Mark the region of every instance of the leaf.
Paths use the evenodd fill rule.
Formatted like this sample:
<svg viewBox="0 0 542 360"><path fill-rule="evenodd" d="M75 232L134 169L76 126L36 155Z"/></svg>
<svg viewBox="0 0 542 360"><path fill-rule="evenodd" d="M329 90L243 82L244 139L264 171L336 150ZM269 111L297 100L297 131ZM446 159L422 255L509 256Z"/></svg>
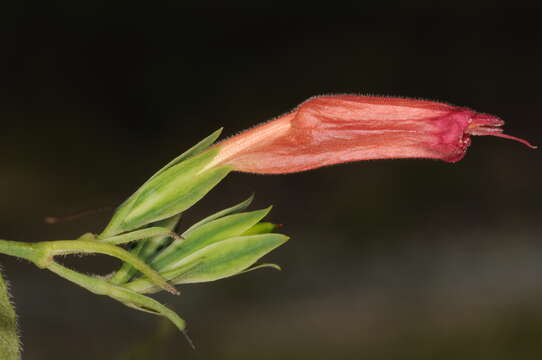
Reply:
<svg viewBox="0 0 542 360"><path fill-rule="evenodd" d="M188 232L200 226L222 217L241 211L247 208L252 202L254 198L254 193L251 196L242 202L229 208L227 208L209 216L192 225L191 227L186 230Z"/></svg>
<svg viewBox="0 0 542 360"><path fill-rule="evenodd" d="M287 241L290 237L280 234L263 234L257 235L236 237L211 244L182 259L175 268L167 271L159 272L163 277L174 284L208 282L236 275L242 273L262 257ZM141 293L153 293L161 290L144 277L124 285L128 289ZM264 266L272 266L272 264L265 264L252 269Z"/></svg>
<svg viewBox="0 0 542 360"><path fill-rule="evenodd" d="M170 280L173 284L180 284L193 283L214 281L223 278L229 277L241 273L269 252L286 242L290 238L281 234L265 234L261 235L244 236L229 239L216 243L212 244L194 253L184 260L177 270L178 275ZM185 272L179 270L183 268L188 268L189 270ZM164 276L171 277L165 271Z"/></svg>
<svg viewBox="0 0 542 360"><path fill-rule="evenodd" d="M183 261L183 258L200 249L210 244L240 235L257 223L271 211L271 206L265 209L237 214L229 215L215 220L186 232L182 234L184 241L175 241L158 255L152 263L152 267L160 271L171 269L178 263Z"/></svg>

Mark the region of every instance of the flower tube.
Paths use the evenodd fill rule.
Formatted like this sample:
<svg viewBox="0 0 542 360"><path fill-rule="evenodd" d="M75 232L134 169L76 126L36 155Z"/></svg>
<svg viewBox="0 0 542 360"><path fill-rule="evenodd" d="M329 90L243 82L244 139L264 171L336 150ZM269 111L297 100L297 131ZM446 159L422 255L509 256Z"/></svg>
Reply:
<svg viewBox="0 0 542 360"><path fill-rule="evenodd" d="M437 102L414 99L347 95L312 97L289 113L230 138L215 145L220 150L211 163L207 164L206 169L221 165L231 165L235 171L265 174L275 174L299 172L333 164L363 160L401 158L423 158L438 159L448 162L455 162L462 159L471 142L470 135L489 135L515 140L535 149L526 140L503 134L501 126L505 123L496 116L478 113L470 109Z"/></svg>

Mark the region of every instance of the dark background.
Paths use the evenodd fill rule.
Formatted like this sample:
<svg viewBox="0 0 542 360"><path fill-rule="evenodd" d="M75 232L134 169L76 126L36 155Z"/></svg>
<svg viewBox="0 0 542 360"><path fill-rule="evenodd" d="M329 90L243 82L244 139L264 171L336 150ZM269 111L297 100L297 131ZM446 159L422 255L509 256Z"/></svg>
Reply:
<svg viewBox="0 0 542 360"><path fill-rule="evenodd" d="M113 5L98 1L71 1L37 4L17 1L1 12L0 101L1 210L0 238L33 241L74 238L87 231L100 232L112 211L61 224L44 225L44 216L61 216L120 203L160 166L222 125L227 136L288 111L313 94L350 93L408 96L445 101L501 116L507 121L506 132L542 145L541 104L542 35L537 10L498 7L492 2L454 2L454 7L430 2L409 2L407 8L361 2L344 8L334 4L279 7L271 4L199 2L197 7L182 8L180 2ZM285 224L282 230L293 239L264 259L283 265L283 272L261 271L213 283L182 287L180 297L163 294L157 297L178 311L187 321L198 351L192 351L177 330L149 315L129 309L108 298L96 296L26 262L0 257L19 315L25 359L539 359L542 355L542 292L541 153L504 139L476 137L465 159L455 164L424 160L376 161L335 166L288 176L231 175L187 214L184 225L257 192L254 208L274 204L270 220ZM116 268L116 261L96 256L65 260L82 271L106 273Z"/></svg>

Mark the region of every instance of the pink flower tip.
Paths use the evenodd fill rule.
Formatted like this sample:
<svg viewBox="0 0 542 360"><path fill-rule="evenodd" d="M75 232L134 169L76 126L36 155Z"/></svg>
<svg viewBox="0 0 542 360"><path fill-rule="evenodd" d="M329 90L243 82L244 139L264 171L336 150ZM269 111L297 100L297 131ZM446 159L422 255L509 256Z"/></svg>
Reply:
<svg viewBox="0 0 542 360"><path fill-rule="evenodd" d="M471 142L471 135L489 135L515 140L531 148L537 148L525 140L502 133L503 121L495 116L478 113L470 109L437 102L414 99L347 95L312 97L289 113L241 133L215 145L221 150L209 167L224 164L230 165L237 171L267 174L275 174L297 172L340 163L376 159L407 158L429 158L452 162L462 159Z"/></svg>

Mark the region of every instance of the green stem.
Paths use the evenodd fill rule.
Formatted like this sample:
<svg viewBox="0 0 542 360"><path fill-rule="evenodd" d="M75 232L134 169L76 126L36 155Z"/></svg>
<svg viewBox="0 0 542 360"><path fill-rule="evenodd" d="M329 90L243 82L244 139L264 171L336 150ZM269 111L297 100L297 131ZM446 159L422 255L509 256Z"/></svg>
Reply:
<svg viewBox="0 0 542 360"><path fill-rule="evenodd" d="M9 298L8 288L0 272L0 358L6 360L20 360L20 344L17 332L16 315Z"/></svg>
<svg viewBox="0 0 542 360"><path fill-rule="evenodd" d="M41 268L49 268L53 262L53 257L59 255L90 253L100 253L115 257L130 264L162 288L174 294L178 294L177 290L169 284L154 270L137 257L125 250L117 246L101 242L84 240L66 240L52 241L33 243L27 243L12 241L0 240L0 253L26 259L32 262L37 266Z"/></svg>
<svg viewBox="0 0 542 360"><path fill-rule="evenodd" d="M45 268L62 277L96 294L108 296L121 302L127 306L166 317L171 321L184 333L185 329L185 322L175 312L151 298L137 293L129 289L112 284L104 279L85 275L65 267L55 262L53 257L57 255L88 253L100 253L112 256L131 264L134 268L146 275L149 279L167 290L178 294L177 290L166 282L159 274L134 255L117 246L92 240L63 240L46 242L28 243L4 240L0 240L0 253L25 259L32 262L40 268ZM3 280L0 275L0 359L13 360L19 359L18 341L15 324L15 313L3 304L9 304ZM2 351L12 351L6 356ZM4 336L3 329L8 330ZM4 345L9 346L4 350Z"/></svg>
<svg viewBox="0 0 542 360"><path fill-rule="evenodd" d="M36 243L36 246L40 246L44 249L48 261L55 255L90 253L100 253L115 257L125 262L129 263L155 283L162 288L167 291L174 294L180 294L173 286L169 284L154 270L134 255L120 247L113 245L94 241L76 240L61 240L56 241Z"/></svg>
<svg viewBox="0 0 542 360"><path fill-rule="evenodd" d="M41 250L35 248L34 244L21 242L4 240L0 240L0 253L11 256L22 258L30 261L36 263L43 255Z"/></svg>

